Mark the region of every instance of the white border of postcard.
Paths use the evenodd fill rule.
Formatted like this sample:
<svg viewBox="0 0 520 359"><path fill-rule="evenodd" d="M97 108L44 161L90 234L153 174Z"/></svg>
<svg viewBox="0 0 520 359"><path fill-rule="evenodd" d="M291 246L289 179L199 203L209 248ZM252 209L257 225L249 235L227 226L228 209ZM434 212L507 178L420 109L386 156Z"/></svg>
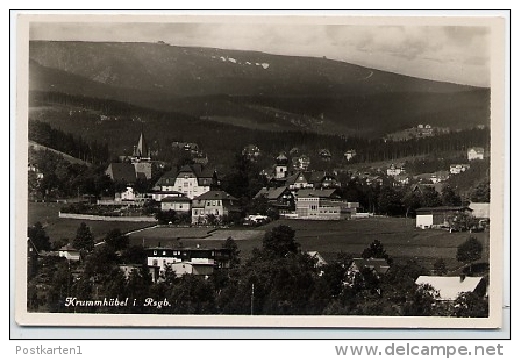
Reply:
<svg viewBox="0 0 520 359"><path fill-rule="evenodd" d="M168 15L130 14L61 14L19 14L17 20L17 55L16 122L15 147L16 151L15 216L15 320L18 325L27 326L97 326L120 327L236 327L264 328L268 327L333 328L501 328L502 318L504 271L504 232L503 224L504 212L504 130L506 122L505 115L505 18L498 16L439 16L437 11L434 16L347 16L343 13L332 15L296 15L285 12L270 16L254 16L249 14L217 15ZM491 89L491 146L492 150L491 173L491 233L490 314L488 318L478 319L436 317L328 316L247 316L207 315L64 314L46 313L27 313L26 278L27 182L26 167L27 169L28 61L29 25L31 21L46 22L101 22L105 21L138 22L170 22L240 21L253 23L257 21L285 22L289 21L307 25L318 24L380 25L432 26L441 25L466 26L488 26L491 30L491 70L492 74Z"/></svg>

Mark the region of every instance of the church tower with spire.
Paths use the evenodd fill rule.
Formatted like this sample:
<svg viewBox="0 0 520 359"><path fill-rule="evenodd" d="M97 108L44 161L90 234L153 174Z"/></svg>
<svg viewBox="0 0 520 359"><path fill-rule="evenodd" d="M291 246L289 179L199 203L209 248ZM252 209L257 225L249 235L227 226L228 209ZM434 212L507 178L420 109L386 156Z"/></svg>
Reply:
<svg viewBox="0 0 520 359"><path fill-rule="evenodd" d="M151 160L150 151L144 137L143 133L141 132L139 140L137 144L134 148L132 162L146 162Z"/></svg>

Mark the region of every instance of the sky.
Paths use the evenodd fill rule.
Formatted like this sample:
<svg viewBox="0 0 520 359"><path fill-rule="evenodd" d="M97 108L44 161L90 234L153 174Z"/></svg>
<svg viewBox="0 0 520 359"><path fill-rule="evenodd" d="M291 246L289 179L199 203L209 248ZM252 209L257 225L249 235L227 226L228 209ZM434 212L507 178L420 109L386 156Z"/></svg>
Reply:
<svg viewBox="0 0 520 359"><path fill-rule="evenodd" d="M461 26L456 22L451 22L449 26L429 25L423 26L420 21L394 21L389 25L366 25L364 21L354 21L353 25L335 21L324 21L323 17L314 22L287 21L287 17L279 17L273 21L250 20L240 16L222 21L217 18L210 21L139 22L31 22L29 38L32 40L156 42L163 41L178 46L190 46L248 50L257 50L273 54L324 57L416 77L479 86L490 86L491 50L491 29L474 22L469 26Z"/></svg>

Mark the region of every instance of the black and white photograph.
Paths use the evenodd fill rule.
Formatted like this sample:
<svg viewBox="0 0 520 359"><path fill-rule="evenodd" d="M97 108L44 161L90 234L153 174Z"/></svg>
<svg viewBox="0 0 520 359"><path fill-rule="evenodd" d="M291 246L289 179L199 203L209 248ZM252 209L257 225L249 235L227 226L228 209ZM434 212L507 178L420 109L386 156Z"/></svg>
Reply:
<svg viewBox="0 0 520 359"><path fill-rule="evenodd" d="M498 17L380 16L265 14L163 15L63 14L21 15L18 29L17 170L23 180L17 181L16 284L16 314L19 325L160 326L501 328L504 281L503 187L504 165L504 20Z"/></svg>

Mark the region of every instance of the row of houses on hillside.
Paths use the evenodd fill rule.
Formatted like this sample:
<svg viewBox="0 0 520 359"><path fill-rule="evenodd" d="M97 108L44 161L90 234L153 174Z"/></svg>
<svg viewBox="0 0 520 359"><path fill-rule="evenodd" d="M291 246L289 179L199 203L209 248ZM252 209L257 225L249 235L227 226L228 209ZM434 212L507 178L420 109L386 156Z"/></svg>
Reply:
<svg viewBox="0 0 520 359"><path fill-rule="evenodd" d="M280 154L276 159L272 174L264 170L259 173L259 175L266 178L270 185L277 187L286 187L292 189L315 188L339 188L341 185L337 178L337 172L323 171L311 171L305 170L308 164L299 162L303 156L300 157L296 164L291 167L288 159L284 154Z"/></svg>
<svg viewBox="0 0 520 359"><path fill-rule="evenodd" d="M268 176L272 176L276 178L282 178L288 175L288 169L307 171L311 163L310 156L299 152L301 151L297 148L292 148L288 156L285 151L281 151L276 158L276 163L272 169L266 169L262 171L262 174ZM249 145L243 149L242 154L248 157L252 161L256 161L256 160L260 154L260 150L254 145ZM332 157L330 150L323 148L318 151L319 158L324 162L330 162ZM357 154L356 150L351 149L344 152L344 157L347 161L351 161ZM283 168L278 167L279 165L284 167L287 166L287 169L283 170Z"/></svg>
<svg viewBox="0 0 520 359"><path fill-rule="evenodd" d="M403 130L385 135L383 140L388 141L397 142L434 136L450 133L450 129L446 127L434 127L430 125L424 125L420 124L420 125L411 128L407 128Z"/></svg>

